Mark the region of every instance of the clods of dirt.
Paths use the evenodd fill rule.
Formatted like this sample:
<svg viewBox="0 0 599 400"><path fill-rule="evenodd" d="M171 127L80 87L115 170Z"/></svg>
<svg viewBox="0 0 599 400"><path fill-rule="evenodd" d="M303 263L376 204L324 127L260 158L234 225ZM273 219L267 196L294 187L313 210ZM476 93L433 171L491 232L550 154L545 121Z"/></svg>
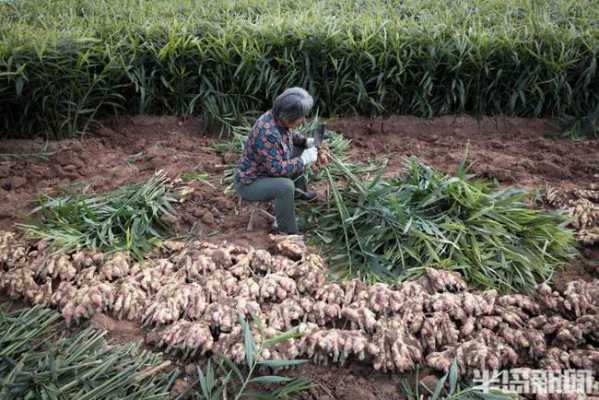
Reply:
<svg viewBox="0 0 599 400"><path fill-rule="evenodd" d="M109 341L112 343L120 344L140 340L143 334L139 325L131 321L115 319L103 313L95 313L90 320L90 326L97 329L110 332Z"/></svg>
<svg viewBox="0 0 599 400"><path fill-rule="evenodd" d="M529 119L500 117L496 118L484 117L478 120L468 116L447 116L431 119L424 119L408 116L392 116L387 118L370 119L362 117L337 119L328 123L329 127L352 139L354 144L353 157L362 160L385 157L390 158L388 172L393 175L401 166L401 157L417 156L429 164L447 173L453 173L460 162L466 157L472 163L471 171L481 177L498 181L503 184L531 187L538 187L547 183L569 185L584 184L596 181L599 173L599 140L585 140L577 141L547 137L560 131L552 121L543 119Z"/></svg>
<svg viewBox="0 0 599 400"><path fill-rule="evenodd" d="M404 400L405 396L401 389L401 381L408 378L408 376L376 373L355 362L344 367L315 365L307 364L288 371L286 376L309 379L312 383L312 388L307 392L301 394L299 398L303 400L319 400L323 399L336 400Z"/></svg>

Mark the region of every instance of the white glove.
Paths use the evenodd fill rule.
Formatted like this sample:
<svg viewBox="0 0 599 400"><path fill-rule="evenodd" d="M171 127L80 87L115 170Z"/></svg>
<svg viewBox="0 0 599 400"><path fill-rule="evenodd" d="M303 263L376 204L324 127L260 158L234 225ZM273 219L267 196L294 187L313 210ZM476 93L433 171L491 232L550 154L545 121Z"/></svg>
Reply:
<svg viewBox="0 0 599 400"><path fill-rule="evenodd" d="M305 166L306 166L316 161L317 157L317 149L313 147L303 151L300 157L304 165Z"/></svg>
<svg viewBox="0 0 599 400"><path fill-rule="evenodd" d="M307 138L306 141L306 148L310 148L314 147L314 138Z"/></svg>

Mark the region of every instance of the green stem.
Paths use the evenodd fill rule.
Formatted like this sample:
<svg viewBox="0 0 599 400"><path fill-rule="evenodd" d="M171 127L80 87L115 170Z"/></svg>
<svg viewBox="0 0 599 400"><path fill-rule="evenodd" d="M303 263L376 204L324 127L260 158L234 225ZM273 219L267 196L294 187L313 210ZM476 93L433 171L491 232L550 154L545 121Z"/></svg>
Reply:
<svg viewBox="0 0 599 400"><path fill-rule="evenodd" d="M255 368L257 364L257 357L254 357L254 361L250 367L248 374L245 379L240 390L238 392L234 400L238 400L239 399L243 396L245 389L252 377ZM261 355L262 345L258 350L255 354L256 355Z"/></svg>

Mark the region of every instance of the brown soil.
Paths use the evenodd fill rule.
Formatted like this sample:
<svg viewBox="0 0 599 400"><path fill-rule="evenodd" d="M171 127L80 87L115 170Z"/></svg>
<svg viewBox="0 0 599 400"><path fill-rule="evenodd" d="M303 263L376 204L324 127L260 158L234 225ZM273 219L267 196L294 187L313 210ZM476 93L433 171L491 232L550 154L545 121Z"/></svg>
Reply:
<svg viewBox="0 0 599 400"><path fill-rule="evenodd" d="M532 187L547 184L571 186L596 182L599 178L599 140L575 141L547 137L560 132L551 121L540 119L502 118L484 118L477 120L468 116L447 116L429 120L406 116L394 116L384 119L369 119L358 117L330 121L328 126L353 140L354 156L363 160L375 158L389 158L388 173L395 173L401 165L403 156L416 156L433 166L447 173L452 173L467 154L472 164L472 172L483 178L494 179L501 183L506 184Z"/></svg>
<svg viewBox="0 0 599 400"><path fill-rule="evenodd" d="M318 366L307 364L285 374L292 377L309 379L314 387L299 398L303 400L397 400L405 398L401 390L401 381L408 378L397 375L390 375L379 373L374 373L372 369L356 364L351 364L344 367L332 366Z"/></svg>
<svg viewBox="0 0 599 400"><path fill-rule="evenodd" d="M217 240L234 239L246 244L258 245L264 243L261 233L269 225L262 220L255 233L244 233L248 216L238 210L234 198L224 194L221 181L225 161L212 147L219 139L202 135L200 121L191 118L141 116L110 121L84 138L45 143L41 140L10 140L0 142L0 154L23 155L10 161L0 161L0 196L5 200L0 203L0 229L11 229L15 223L22 222L38 195L88 185L92 191L109 190L130 182L143 181L160 168L173 178L187 172L207 173L212 187L200 182L191 183L195 190L182 212L177 231L188 234L192 226L195 234L213 237ZM387 174L396 174L404 157L414 155L442 171L452 173L463 158L468 146L468 158L473 162L472 172L482 177L495 179L501 183L537 187L547 184L570 186L596 182L599 178L599 140L576 141L551 139L544 135L557 132L550 121L510 118L477 120L471 117L443 117L427 120L406 116L394 116L389 118L371 120L360 117L331 120L328 125L352 140L351 157L356 160L389 158ZM47 161L23 156L42 150L49 155Z"/></svg>
<svg viewBox="0 0 599 400"><path fill-rule="evenodd" d="M139 324L131 321L115 319L103 313L95 313L89 321L90 326L97 329L110 332L109 343L114 344L120 344L128 342L140 340L143 336L143 332Z"/></svg>
<svg viewBox="0 0 599 400"><path fill-rule="evenodd" d="M160 168L173 178L189 172L208 173L211 186L201 182L189 183L195 189L188 202L177 208L179 218L174 227L176 233L219 242L224 240L262 248L268 243L269 223L261 219L254 232L246 232L248 214L239 209L234 198L225 194L221 180L225 161L211 146L220 140L202 134L199 120L170 117L135 116L107 122L92 134L77 140L64 140L45 144L40 140L13 140L0 142L0 154L24 155L44 151L49 153L47 161L22 156L10 161L0 161L0 229L14 229L16 223L22 222L41 193L55 193L88 184L93 192L114 189L124 184L145 180ZM403 157L414 155L446 173L453 172L468 148L468 158L473 162L472 173L503 183L537 188L546 184L569 186L591 183L599 180L599 140L577 141L549 139L545 135L557 132L550 121L507 118L478 120L463 116L425 120L403 116L394 116L389 118L372 120L357 117L330 121L329 127L353 139L352 158L358 160L390 158L386 173L395 174L401 167ZM306 365L289 372L290 376L307 377L313 379L314 387L303 399L401 399L400 377L373 373L371 369L354 364L343 368ZM110 340L119 343L138 339L144 334L135 324L129 325L98 314L90 324L111 331ZM590 279L592 270L599 272L599 247L585 249L587 263L560 273L556 279L560 285L579 277ZM6 300L0 292L0 304Z"/></svg>

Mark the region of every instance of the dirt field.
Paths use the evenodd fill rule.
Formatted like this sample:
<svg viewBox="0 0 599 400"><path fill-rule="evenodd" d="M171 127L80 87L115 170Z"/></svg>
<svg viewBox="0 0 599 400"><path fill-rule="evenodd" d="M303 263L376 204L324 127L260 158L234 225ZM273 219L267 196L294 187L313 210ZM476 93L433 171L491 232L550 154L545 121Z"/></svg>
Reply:
<svg viewBox="0 0 599 400"><path fill-rule="evenodd" d="M42 140L12 140L0 142L0 154L19 155L46 152L47 160L24 158L0 162L0 193L4 200L0 205L0 229L9 229L14 223L22 220L31 203L39 193L50 193L77 185L90 185L93 191L108 190L130 182L146 179L157 169L164 169L172 178L187 172L207 172L215 189L204 184L181 218L183 223L192 224L199 221L205 226L204 233L212 233L223 239L231 232L239 233L247 218L235 216L235 200L224 195L221 183L224 161L212 147L220 139L203 135L199 120L170 117L137 116L108 122L80 140L66 140L46 143ZM468 116L445 117L429 120L400 116L386 119L371 120L360 117L330 121L329 127L352 139L351 159L360 160L390 158L386 173L395 175L405 156L415 155L438 169L451 173L463 158L468 147L468 158L473 161L472 171L482 178L495 179L503 184L540 188L545 184L570 186L596 182L599 178L599 140L580 141L560 140L546 137L558 131L549 121L511 118L477 120ZM243 236L239 238L255 243L255 235Z"/></svg>
<svg viewBox="0 0 599 400"><path fill-rule="evenodd" d="M164 169L173 179L190 172L208 173L210 185L200 182L193 183L196 190L190 200L178 209L179 218L173 230L180 235L192 234L201 238L220 242L224 240L260 247L268 242L268 224L262 220L255 233L245 231L248 216L238 210L235 199L223 193L222 174L225 169L225 160L211 147L220 139L202 134L199 120L168 117L137 116L108 122L80 140L68 140L46 143L47 160L22 156L40 152L46 144L41 140L0 142L0 154L22 155L7 161L0 161L0 230L15 229L15 224L23 221L38 195L88 184L93 191L103 191L148 178L157 169ZM386 173L391 175L397 172L404 156L415 155L437 168L449 173L453 172L468 148L469 158L474 162L472 171L482 178L495 179L500 183L535 188L546 184L572 186L599 181L599 140L577 141L551 139L546 136L557 131L547 120L505 119L484 119L480 121L464 116L423 120L412 117L395 116L387 119L370 120L362 118L337 119L329 122L329 127L352 139L351 158L355 160L390 158ZM331 399L398 399L400 377L372 373L371 369L356 364L345 368L308 366L292 371L291 375L312 377L315 387L306 398ZM110 330L114 341L131 340L144 334L135 324L117 324L111 318L99 316L90 323ZM582 262L560 276L558 283L577 277L590 278ZM584 250L588 264L599 258L599 251L596 246Z"/></svg>
<svg viewBox="0 0 599 400"><path fill-rule="evenodd" d="M369 120L361 117L334 121L329 124L331 128L342 133L353 140L354 147L353 154L361 159L389 157L391 161L389 167L391 173L401 162L401 157L415 155L435 167L449 173L453 172L466 153L474 163L472 171L482 178L495 179L503 184L531 187L541 186L545 184L564 185L584 184L599 180L599 140L580 141L558 140L550 137L560 131L549 120L509 118L484 118L479 121L469 116L449 116L428 120L404 116L394 116L386 119Z"/></svg>

